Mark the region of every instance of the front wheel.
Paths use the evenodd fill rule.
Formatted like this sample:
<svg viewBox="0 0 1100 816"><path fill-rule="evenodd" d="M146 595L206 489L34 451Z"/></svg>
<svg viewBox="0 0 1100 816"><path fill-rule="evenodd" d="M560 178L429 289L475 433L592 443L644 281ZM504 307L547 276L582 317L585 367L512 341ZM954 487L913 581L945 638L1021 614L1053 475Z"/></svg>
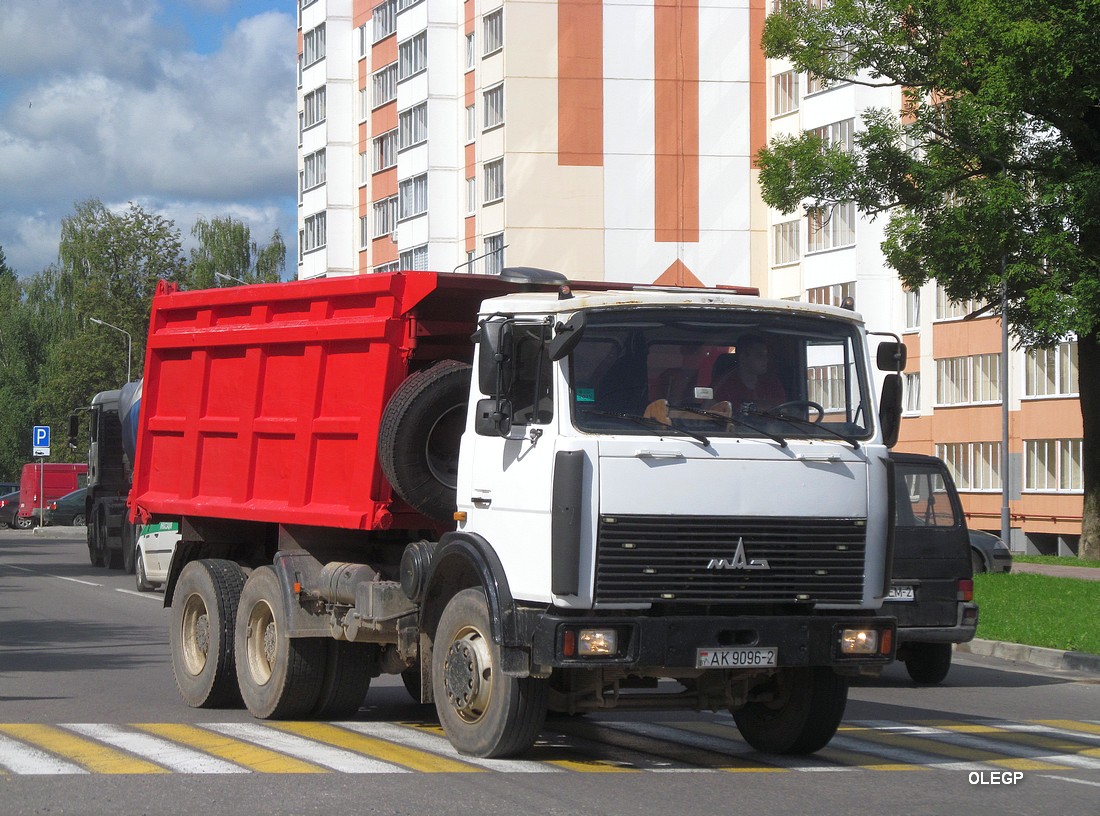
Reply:
<svg viewBox="0 0 1100 816"><path fill-rule="evenodd" d="M188 563L181 572L175 588L170 614L169 640L176 682L182 699L192 707L212 708L227 707L240 702L235 672L234 633L238 604L245 581L244 571L234 562L217 559L203 559Z"/></svg>
<svg viewBox="0 0 1100 816"><path fill-rule="evenodd" d="M791 667L779 670L765 685L753 691L762 698L732 711L735 722L746 742L758 751L779 754L809 754L823 748L833 737L842 719L848 695L848 679L837 674L829 667Z"/></svg>
<svg viewBox="0 0 1100 816"><path fill-rule="evenodd" d="M946 677L950 669L952 657L952 645L948 643L913 643L908 646L908 653L904 660L906 669L912 680L918 683L932 685L942 682Z"/></svg>
<svg viewBox="0 0 1100 816"><path fill-rule="evenodd" d="M253 571L246 582L241 594L234 636L237 679L242 699L250 713L259 719L289 719L309 716L318 702L325 682L326 642L319 638L289 638L288 633L288 613L281 585L273 567L265 566Z"/></svg>
<svg viewBox="0 0 1100 816"><path fill-rule="evenodd" d="M13 525L16 529L23 530L31 529L34 525L33 518L28 516L20 516L16 515L13 521Z"/></svg>
<svg viewBox="0 0 1100 816"><path fill-rule="evenodd" d="M79 513L74 516L72 523L72 526L78 527L86 525L86 519L84 513Z"/></svg>
<svg viewBox="0 0 1100 816"><path fill-rule="evenodd" d="M509 677L501 669L500 646L492 639L487 600L483 590L479 587L462 590L450 600L444 610L435 636L432 658L432 681L437 712L448 739L460 753L485 758L516 756L530 749L546 717L549 687L545 679Z"/></svg>

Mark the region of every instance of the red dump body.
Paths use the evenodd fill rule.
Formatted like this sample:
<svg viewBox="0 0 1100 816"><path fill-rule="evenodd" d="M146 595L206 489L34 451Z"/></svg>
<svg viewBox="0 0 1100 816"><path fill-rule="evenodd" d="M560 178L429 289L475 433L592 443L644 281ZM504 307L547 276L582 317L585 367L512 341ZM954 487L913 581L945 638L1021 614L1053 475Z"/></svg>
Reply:
<svg viewBox="0 0 1100 816"><path fill-rule="evenodd" d="M388 398L409 373L443 359L471 360L478 307L484 299L520 290L521 285L490 277L420 272L403 272L185 292L161 284L152 304L136 464L130 501L137 514L183 515L356 529L423 528L435 526L394 496L377 460L378 428Z"/></svg>

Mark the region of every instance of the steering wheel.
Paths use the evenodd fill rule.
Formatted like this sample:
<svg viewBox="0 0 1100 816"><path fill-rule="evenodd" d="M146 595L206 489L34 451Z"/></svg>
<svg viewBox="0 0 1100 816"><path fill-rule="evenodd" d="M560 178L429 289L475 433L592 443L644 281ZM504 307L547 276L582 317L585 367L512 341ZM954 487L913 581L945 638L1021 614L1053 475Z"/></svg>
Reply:
<svg viewBox="0 0 1100 816"><path fill-rule="evenodd" d="M770 410L782 417L784 409L791 408L798 408L811 409L815 412L816 416L808 420L814 423L820 423L824 417L825 411L822 405L809 400L791 400L775 406Z"/></svg>

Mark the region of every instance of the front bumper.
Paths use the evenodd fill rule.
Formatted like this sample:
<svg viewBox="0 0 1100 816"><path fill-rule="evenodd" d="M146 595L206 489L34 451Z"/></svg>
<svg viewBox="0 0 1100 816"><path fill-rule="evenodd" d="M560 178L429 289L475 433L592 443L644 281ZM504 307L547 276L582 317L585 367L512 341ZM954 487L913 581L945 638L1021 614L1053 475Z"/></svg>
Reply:
<svg viewBox="0 0 1100 816"><path fill-rule="evenodd" d="M777 647L779 666L827 666L857 669L885 665L893 660L896 637L895 618L881 616L692 616L648 617L644 616L574 617L543 613L535 622L532 640L532 663L542 667L596 668L603 667L696 669L697 650L725 647ZM564 650L565 630L587 627L618 630L618 648L615 654L580 658L566 656ZM883 642L880 651L873 654L845 655L840 652L841 632L846 629L877 629Z"/></svg>

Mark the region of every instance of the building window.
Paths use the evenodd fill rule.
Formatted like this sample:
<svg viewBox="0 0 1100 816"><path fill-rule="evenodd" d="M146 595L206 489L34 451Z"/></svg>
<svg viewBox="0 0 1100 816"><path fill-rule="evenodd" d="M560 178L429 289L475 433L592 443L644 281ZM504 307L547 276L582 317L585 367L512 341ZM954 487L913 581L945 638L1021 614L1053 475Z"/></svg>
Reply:
<svg viewBox="0 0 1100 816"><path fill-rule="evenodd" d="M392 235L396 229L398 200L397 195L373 203L373 230L372 237L379 238Z"/></svg>
<svg viewBox="0 0 1100 816"><path fill-rule="evenodd" d="M486 130L504 123L504 84L499 84L485 91L483 95L484 107L484 129Z"/></svg>
<svg viewBox="0 0 1100 816"><path fill-rule="evenodd" d="M305 218L302 243L304 252L309 252L324 247L326 243L326 212L321 212Z"/></svg>
<svg viewBox="0 0 1100 816"><path fill-rule="evenodd" d="M369 244L371 235L370 234L370 218L367 216L361 216L359 219L359 245L360 249L366 248Z"/></svg>
<svg viewBox="0 0 1100 816"><path fill-rule="evenodd" d="M474 104L465 108L466 114L466 142L469 143L475 141L477 129L476 118L476 110Z"/></svg>
<svg viewBox="0 0 1100 816"><path fill-rule="evenodd" d="M483 25L483 35L484 45L483 56L487 56L501 50L503 46L503 9L500 8L484 16Z"/></svg>
<svg viewBox="0 0 1100 816"><path fill-rule="evenodd" d="M306 94L304 100L303 129L308 128L325 120L326 116L326 88L322 86Z"/></svg>
<svg viewBox="0 0 1100 816"><path fill-rule="evenodd" d="M402 150L427 141L427 101L418 104L413 107L399 113L398 119L399 145L398 149Z"/></svg>
<svg viewBox="0 0 1100 816"><path fill-rule="evenodd" d="M475 66L476 57L475 32L468 33L465 38L466 50L466 61L465 66L466 70L472 70Z"/></svg>
<svg viewBox="0 0 1100 816"><path fill-rule="evenodd" d="M367 27L365 24L358 27L357 31L358 47L358 54L361 58L366 56L369 52L370 42L368 41L366 31Z"/></svg>
<svg viewBox="0 0 1100 816"><path fill-rule="evenodd" d="M399 219L405 219L419 215L427 211L428 187L426 173L399 182L398 188L399 208Z"/></svg>
<svg viewBox="0 0 1100 816"><path fill-rule="evenodd" d="M504 236L502 232L494 235L486 236L483 243L485 256L485 273L491 275L500 275L504 267Z"/></svg>
<svg viewBox="0 0 1100 816"><path fill-rule="evenodd" d="M411 7L416 4L420 2L420 0L397 0L397 9L399 12Z"/></svg>
<svg viewBox="0 0 1100 816"><path fill-rule="evenodd" d="M373 107L378 107L396 99L397 93L397 80L398 66L396 61L374 73L372 77L373 90L372 97Z"/></svg>
<svg viewBox="0 0 1100 816"><path fill-rule="evenodd" d="M372 16L374 43L396 32L396 0L385 0L383 3L373 9Z"/></svg>
<svg viewBox="0 0 1100 816"><path fill-rule="evenodd" d="M847 202L824 208L811 208L807 213L806 219L808 227L807 253L816 252L854 245L855 241L855 207L853 202Z"/></svg>
<svg viewBox="0 0 1100 816"><path fill-rule="evenodd" d="M828 90L831 86L831 80L816 75L808 72L806 76L806 84L805 95L808 96Z"/></svg>
<svg viewBox="0 0 1100 816"><path fill-rule="evenodd" d="M983 304L979 301L972 299L957 301L950 300L945 289L937 281L936 288L936 302L935 319L940 320L961 319L981 308Z"/></svg>
<svg viewBox="0 0 1100 816"><path fill-rule="evenodd" d="M373 143L373 161L372 172L378 172L396 166L397 160L398 130L394 129L374 138Z"/></svg>
<svg viewBox="0 0 1100 816"><path fill-rule="evenodd" d="M792 70L777 74L773 78L773 115L778 116L787 114L797 110L799 101L798 73Z"/></svg>
<svg viewBox="0 0 1100 816"><path fill-rule="evenodd" d="M999 492L1002 488L1000 456L1001 446L999 442L963 442L963 443L936 444L936 455L944 461L959 491L978 492Z"/></svg>
<svg viewBox="0 0 1100 816"><path fill-rule="evenodd" d="M371 151L364 151L359 154L358 168L359 172L359 186L366 185L371 173Z"/></svg>
<svg viewBox="0 0 1100 816"><path fill-rule="evenodd" d="M322 149L303 157L302 190L305 191L324 184L326 180L326 150Z"/></svg>
<svg viewBox="0 0 1100 816"><path fill-rule="evenodd" d="M1000 375L1000 353L940 359L936 360L937 378L937 405L945 406L999 402L1001 398Z"/></svg>
<svg viewBox="0 0 1100 816"><path fill-rule="evenodd" d="M905 320L905 328L909 330L919 329L921 317L920 312L920 290L907 290L904 292L905 298L905 307L906 311Z"/></svg>
<svg viewBox="0 0 1100 816"><path fill-rule="evenodd" d="M1025 461L1024 490L1030 492L1083 492L1082 459L1082 439L1046 439L1044 440L1024 440L1024 455Z"/></svg>
<svg viewBox="0 0 1100 816"><path fill-rule="evenodd" d="M921 377L919 373L903 373L904 412L909 413L919 413L921 408L920 402L921 392Z"/></svg>
<svg viewBox="0 0 1100 816"><path fill-rule="evenodd" d="M318 26L303 34L303 66L307 67L317 62L325 57L326 47L326 28L324 22Z"/></svg>
<svg viewBox="0 0 1100 816"><path fill-rule="evenodd" d="M800 221L796 220L773 225L772 229L773 235L773 266L779 266L797 262L800 258Z"/></svg>
<svg viewBox="0 0 1100 816"><path fill-rule="evenodd" d="M466 186L466 214L471 215L475 214L476 208L476 178L468 178L465 180Z"/></svg>
<svg viewBox="0 0 1100 816"><path fill-rule="evenodd" d="M856 285L853 281L812 288L807 290L807 302L816 304L836 306L842 306L846 298L855 299L855 289Z"/></svg>
<svg viewBox="0 0 1100 816"><path fill-rule="evenodd" d="M423 31L398 44L398 80L403 80L425 70L427 66L427 32Z"/></svg>
<svg viewBox="0 0 1100 816"><path fill-rule="evenodd" d="M1025 386L1025 397L1068 396L1078 394L1078 343L1075 339L1062 342L1052 348L1032 348L1026 351Z"/></svg>
<svg viewBox="0 0 1100 816"><path fill-rule="evenodd" d="M504 196L504 181L503 158L484 163L484 203L488 204L501 200Z"/></svg>
<svg viewBox="0 0 1100 816"><path fill-rule="evenodd" d="M836 147L846 152L851 152L853 144L854 119L846 119L809 131L821 139L824 148Z"/></svg>
<svg viewBox="0 0 1100 816"><path fill-rule="evenodd" d="M425 244L399 253L399 265L400 269L419 271L427 270L428 266L428 246Z"/></svg>
<svg viewBox="0 0 1100 816"><path fill-rule="evenodd" d="M386 274L400 271L400 264L398 261L394 261L374 267L374 273L379 274Z"/></svg>

